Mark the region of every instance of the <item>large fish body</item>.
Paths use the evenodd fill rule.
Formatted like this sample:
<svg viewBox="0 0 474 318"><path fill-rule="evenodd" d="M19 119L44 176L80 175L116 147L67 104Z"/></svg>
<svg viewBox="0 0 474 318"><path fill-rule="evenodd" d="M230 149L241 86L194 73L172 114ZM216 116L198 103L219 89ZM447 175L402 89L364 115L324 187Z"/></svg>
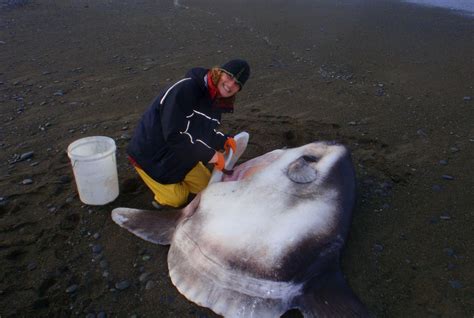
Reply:
<svg viewBox="0 0 474 318"><path fill-rule="evenodd" d="M224 176L221 182L212 183L181 212L160 212L121 208L115 209L112 213L113 220L140 237L159 244L171 244L168 259L169 272L173 283L187 299L227 317L279 317L287 311L296 308L306 317L359 317L368 315L366 309L347 285L340 270L339 259L349 229L354 200L355 185L353 165L348 151L344 146L325 142L316 142L298 148L273 151L237 166L232 176Z"/></svg>

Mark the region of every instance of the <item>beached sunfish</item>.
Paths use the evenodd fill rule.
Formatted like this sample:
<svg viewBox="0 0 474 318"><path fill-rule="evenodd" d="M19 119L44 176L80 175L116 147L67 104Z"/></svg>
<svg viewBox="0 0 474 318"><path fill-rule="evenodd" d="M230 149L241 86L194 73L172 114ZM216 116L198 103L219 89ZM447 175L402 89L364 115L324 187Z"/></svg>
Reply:
<svg viewBox="0 0 474 318"><path fill-rule="evenodd" d="M121 226L147 241L170 246L168 257L169 274L174 285L189 300L226 317L279 317L289 310L297 309L306 317L368 317L368 312L346 283L340 270L340 253L348 233L354 201L355 186L353 165L348 151L344 146L325 142L316 142L297 148L273 151L237 166L231 176L220 175L221 181L212 183L185 208L179 211L149 211L117 207L112 213L113 220ZM245 145L237 141L238 149L245 149Z"/></svg>

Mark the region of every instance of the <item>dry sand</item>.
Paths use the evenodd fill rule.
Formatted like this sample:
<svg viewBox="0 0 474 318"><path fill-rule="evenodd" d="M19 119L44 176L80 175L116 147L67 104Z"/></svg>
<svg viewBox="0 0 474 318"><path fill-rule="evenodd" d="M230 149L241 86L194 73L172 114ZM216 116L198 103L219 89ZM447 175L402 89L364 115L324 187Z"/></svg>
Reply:
<svg viewBox="0 0 474 318"><path fill-rule="evenodd" d="M236 113L224 116L224 130L233 133L246 129L252 136L244 160L277 148L326 139L344 142L352 151L358 179L358 200L348 245L343 257L343 270L352 288L374 314L380 317L472 317L474 313L474 231L474 180L472 170L474 139L474 19L442 10L388 1L284 1L280 0L104 1L0 0L0 267L0 317L51 317L101 315L125 317L214 317L214 313L193 304L180 295L169 281L166 260L167 248L149 244L125 232L110 220L110 211L117 206L150 208L151 195L127 164L124 151L135 122L161 88L178 79L192 66L214 66L236 56L249 59L253 74L238 99ZM65 150L70 142L89 135L108 135L116 140L121 193L117 201L102 207L83 206L77 196L71 169ZM117 291L114 284L127 280L129 288ZM29 160L16 161L21 155L31 151L35 152Z"/></svg>

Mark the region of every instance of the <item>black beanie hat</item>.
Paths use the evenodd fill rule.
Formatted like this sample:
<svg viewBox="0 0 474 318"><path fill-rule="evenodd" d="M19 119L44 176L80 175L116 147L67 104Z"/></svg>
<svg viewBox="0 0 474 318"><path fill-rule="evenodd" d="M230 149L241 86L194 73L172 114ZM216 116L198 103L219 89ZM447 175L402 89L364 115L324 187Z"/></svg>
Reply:
<svg viewBox="0 0 474 318"><path fill-rule="evenodd" d="M250 67L248 63L244 60L240 59L235 59L229 61L221 66L220 68L233 77L240 86L242 88L245 83L248 79L250 75Z"/></svg>

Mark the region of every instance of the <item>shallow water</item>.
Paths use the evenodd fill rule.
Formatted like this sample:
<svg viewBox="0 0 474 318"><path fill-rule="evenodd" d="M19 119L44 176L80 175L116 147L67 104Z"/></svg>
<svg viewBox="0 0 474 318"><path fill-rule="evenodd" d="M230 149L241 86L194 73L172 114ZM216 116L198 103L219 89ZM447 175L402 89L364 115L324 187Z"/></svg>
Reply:
<svg viewBox="0 0 474 318"><path fill-rule="evenodd" d="M407 2L428 6L444 8L451 10L461 11L460 12L474 17L474 1L470 0L403 0Z"/></svg>

